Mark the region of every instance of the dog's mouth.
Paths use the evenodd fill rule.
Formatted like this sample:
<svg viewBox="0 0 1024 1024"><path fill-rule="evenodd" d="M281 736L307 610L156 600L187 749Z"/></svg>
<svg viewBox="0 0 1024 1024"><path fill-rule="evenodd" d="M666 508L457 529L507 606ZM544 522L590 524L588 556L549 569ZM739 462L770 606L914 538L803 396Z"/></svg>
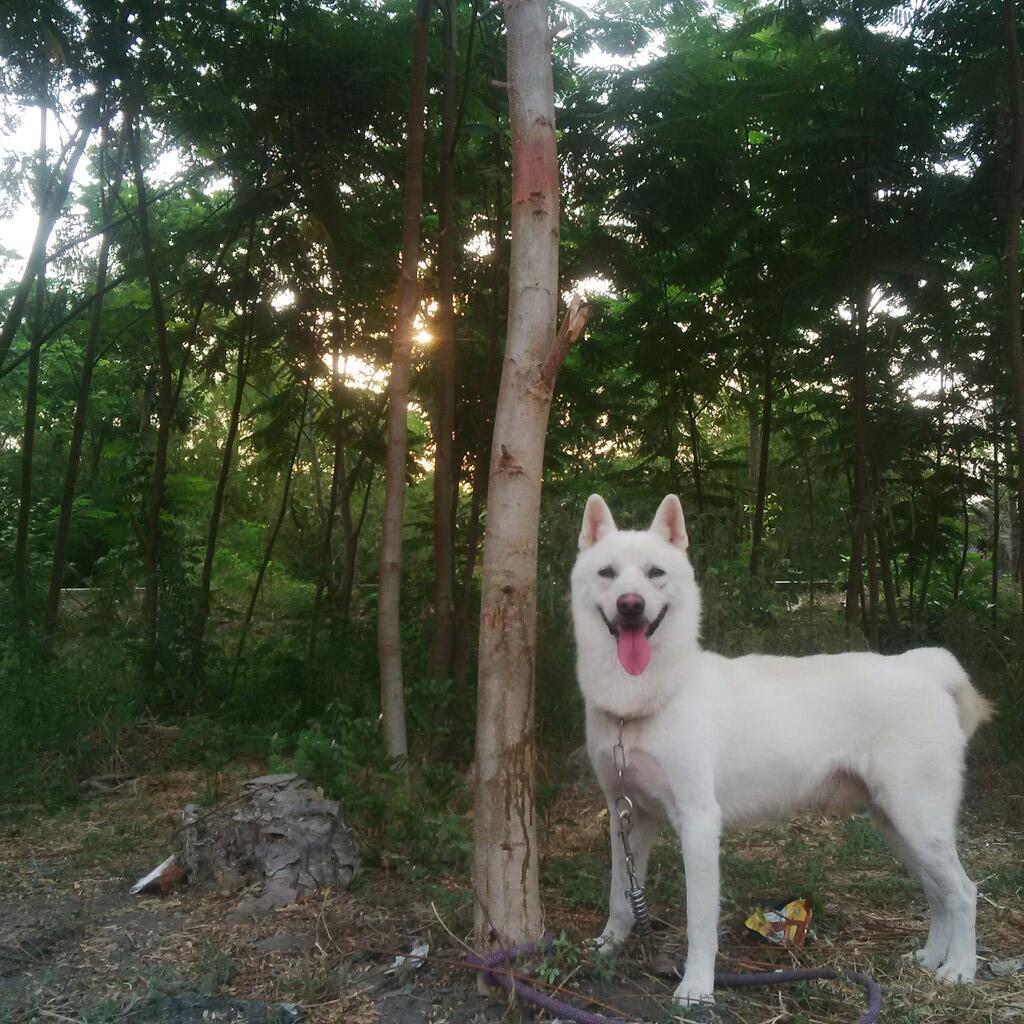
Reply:
<svg viewBox="0 0 1024 1024"><path fill-rule="evenodd" d="M618 659L626 672L634 676L642 674L646 669L650 660L650 652L649 639L659 627L669 609L666 603L653 621L625 622L618 615L614 621L610 621L599 604L598 609L611 635L616 638Z"/></svg>

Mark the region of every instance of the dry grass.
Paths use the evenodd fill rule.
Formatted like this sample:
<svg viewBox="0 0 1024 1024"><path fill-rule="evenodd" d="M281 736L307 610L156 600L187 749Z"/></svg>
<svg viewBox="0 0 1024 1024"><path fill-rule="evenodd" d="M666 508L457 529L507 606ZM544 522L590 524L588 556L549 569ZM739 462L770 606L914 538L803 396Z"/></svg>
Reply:
<svg viewBox="0 0 1024 1024"><path fill-rule="evenodd" d="M532 1019L530 1014L478 998L472 974L459 966L470 938L473 898L466 878L428 878L402 864L368 870L349 893L329 892L256 923L229 924L224 914L236 901L184 887L167 898L130 898L127 885L163 857L179 808L209 787L209 779L185 772L154 774L53 818L29 812L0 826L0 1023L45 1020L84 1024L143 1019L161 995L190 990L304 1005L309 1020L369 1024ZM925 934L923 899L863 821L804 817L784 826L733 833L724 841L722 963L725 969L762 969L793 964L854 966L876 976L884 988L883 1021L919 1024L1024 1021L1024 973L955 990L935 984L906 954ZM979 933L983 964L1024 953L1024 809L1019 782L990 765L971 784L963 832L963 859L980 886ZM600 798L589 787L565 788L545 817L545 903L549 928L581 940L599 931L607 881L606 825ZM820 984L785 991L722 992L714 1016L722 1022L830 1024L857 1019L861 993L845 984ZM569 965L555 981L589 993L630 1019L667 1020L673 980L625 959L612 982L586 964ZM816 939L800 952L774 949L742 927L751 907L798 894L816 900ZM660 953L677 958L683 952L681 876L674 840L664 836L652 860L651 887ZM434 960L408 980L383 974L395 953L408 950L417 936L429 939ZM270 935L294 936L309 947L301 953L263 953L253 943ZM260 770L244 764L217 784L226 799L238 778Z"/></svg>

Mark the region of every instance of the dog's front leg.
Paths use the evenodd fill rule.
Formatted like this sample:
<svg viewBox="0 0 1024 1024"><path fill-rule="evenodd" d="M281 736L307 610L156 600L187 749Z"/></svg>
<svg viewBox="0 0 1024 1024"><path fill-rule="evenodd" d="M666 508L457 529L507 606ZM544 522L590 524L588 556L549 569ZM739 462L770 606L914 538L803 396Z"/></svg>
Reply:
<svg viewBox="0 0 1024 1024"><path fill-rule="evenodd" d="M608 922L597 941L598 948L613 951L624 943L633 929L634 919L626 894L629 883L625 863L624 849L619 829L619 821L613 801L609 801L609 824L612 868L610 889ZM657 820L636 806L633 810L629 840L634 856L634 866L640 885L644 885L650 852L656 837Z"/></svg>
<svg viewBox="0 0 1024 1024"><path fill-rule="evenodd" d="M718 943L719 896L719 843L721 816L716 805L682 809L676 822L681 840L685 874L687 930L687 955L683 979L674 992L674 1000L680 1004L713 1002L714 974Z"/></svg>

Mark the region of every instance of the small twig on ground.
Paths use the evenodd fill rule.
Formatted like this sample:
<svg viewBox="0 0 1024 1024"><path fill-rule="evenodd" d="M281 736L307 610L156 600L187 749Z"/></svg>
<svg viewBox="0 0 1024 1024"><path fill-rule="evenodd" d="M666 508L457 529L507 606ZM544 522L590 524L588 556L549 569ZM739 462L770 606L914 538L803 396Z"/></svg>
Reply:
<svg viewBox="0 0 1024 1024"><path fill-rule="evenodd" d="M77 1018L70 1017L42 1007L37 1007L37 1011L45 1016L65 1022L68 1024L82 1024L82 1022Z"/></svg>
<svg viewBox="0 0 1024 1024"><path fill-rule="evenodd" d="M476 956L475 951L461 939L455 935L443 919L437 909L433 901L431 901L430 906L436 918L444 930L454 942L465 950L470 956Z"/></svg>

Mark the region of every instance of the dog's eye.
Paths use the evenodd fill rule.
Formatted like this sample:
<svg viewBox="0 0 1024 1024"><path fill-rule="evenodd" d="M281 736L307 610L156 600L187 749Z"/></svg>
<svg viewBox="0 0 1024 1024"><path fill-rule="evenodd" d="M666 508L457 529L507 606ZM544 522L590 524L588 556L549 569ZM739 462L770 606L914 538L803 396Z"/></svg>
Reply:
<svg viewBox="0 0 1024 1024"><path fill-rule="evenodd" d="M614 579L616 575L616 571L612 566L607 566L602 568L598 571L598 575L607 579Z"/></svg>
<svg viewBox="0 0 1024 1024"><path fill-rule="evenodd" d="M649 579L653 579L665 576L665 571L657 566L650 568L647 574Z"/></svg>

